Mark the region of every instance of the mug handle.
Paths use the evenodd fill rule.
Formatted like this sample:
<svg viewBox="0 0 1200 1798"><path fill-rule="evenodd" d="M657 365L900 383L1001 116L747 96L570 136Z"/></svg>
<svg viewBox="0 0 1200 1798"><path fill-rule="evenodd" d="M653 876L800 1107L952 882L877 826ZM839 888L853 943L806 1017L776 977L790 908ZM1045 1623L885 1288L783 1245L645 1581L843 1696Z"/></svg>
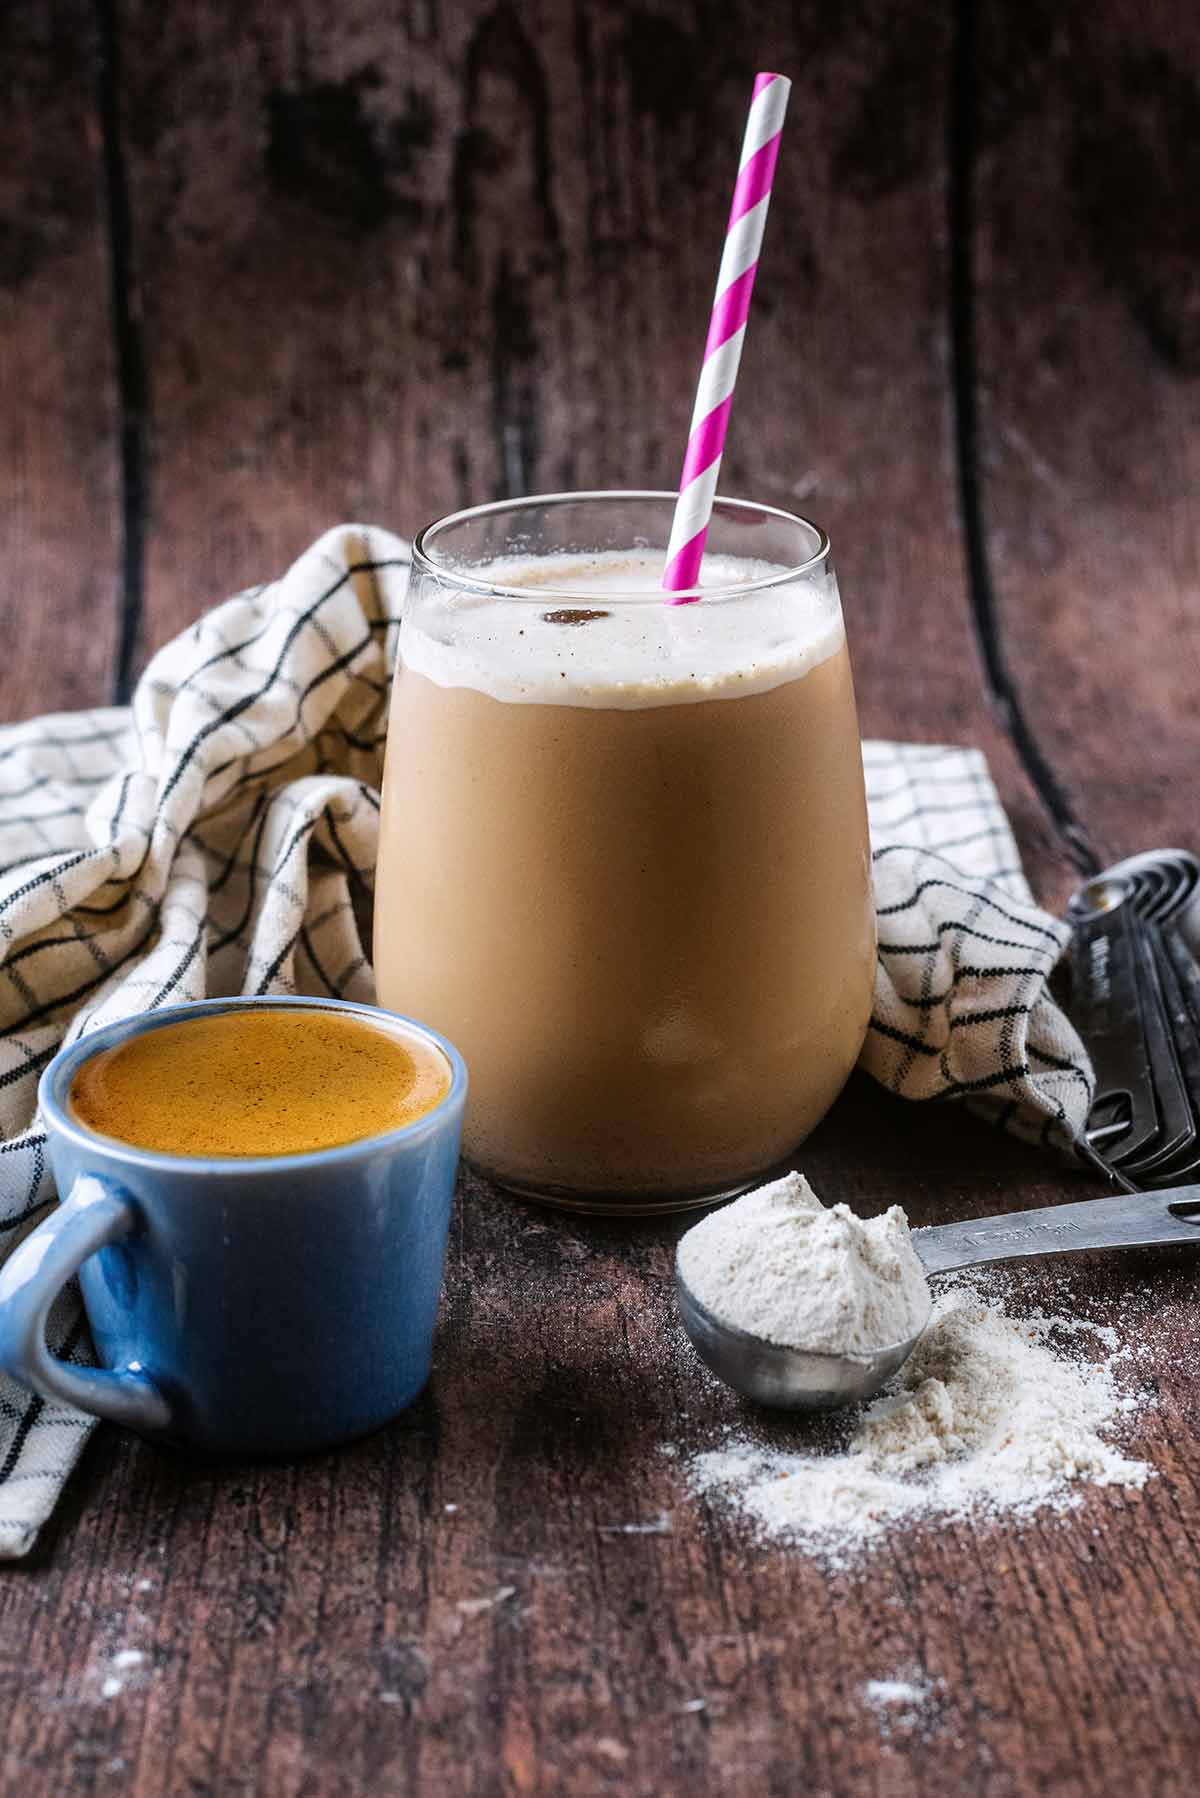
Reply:
<svg viewBox="0 0 1200 1798"><path fill-rule="evenodd" d="M60 1290L95 1251L130 1234L137 1227L137 1211L121 1187L98 1174L79 1175L67 1198L23 1241L0 1269L0 1368L44 1397L134 1429L157 1434L170 1429L171 1409L162 1391L139 1369L111 1370L71 1365L48 1351L45 1332L48 1313Z"/></svg>

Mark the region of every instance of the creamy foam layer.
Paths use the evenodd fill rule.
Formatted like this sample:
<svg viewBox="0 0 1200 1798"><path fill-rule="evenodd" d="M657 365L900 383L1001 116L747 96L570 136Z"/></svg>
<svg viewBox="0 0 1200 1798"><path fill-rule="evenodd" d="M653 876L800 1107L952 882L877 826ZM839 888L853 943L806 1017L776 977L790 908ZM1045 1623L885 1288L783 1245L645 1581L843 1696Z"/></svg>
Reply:
<svg viewBox="0 0 1200 1798"><path fill-rule="evenodd" d="M657 552L615 551L592 555L498 559L471 573L530 596L506 599L428 585L405 618L400 646L405 665L441 686L471 689L503 701L628 709L745 696L798 678L841 649L844 633L836 586L824 572L723 598L719 590L777 578L787 570L771 563L718 555L705 556L700 580L714 595L687 605L667 605L658 595L663 560ZM629 595L649 596L630 604Z"/></svg>

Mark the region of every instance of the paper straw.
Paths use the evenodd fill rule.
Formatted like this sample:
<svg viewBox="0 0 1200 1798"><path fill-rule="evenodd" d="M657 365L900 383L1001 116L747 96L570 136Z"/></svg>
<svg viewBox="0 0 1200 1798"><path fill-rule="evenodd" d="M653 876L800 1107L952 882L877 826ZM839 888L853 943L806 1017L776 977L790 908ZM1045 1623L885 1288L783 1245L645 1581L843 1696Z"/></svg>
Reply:
<svg viewBox="0 0 1200 1798"><path fill-rule="evenodd" d="M781 133L790 93L790 81L777 73L762 72L755 79L722 256L662 582L663 589L671 594L697 586L715 492L775 171ZM693 593L667 603L682 604L695 597Z"/></svg>

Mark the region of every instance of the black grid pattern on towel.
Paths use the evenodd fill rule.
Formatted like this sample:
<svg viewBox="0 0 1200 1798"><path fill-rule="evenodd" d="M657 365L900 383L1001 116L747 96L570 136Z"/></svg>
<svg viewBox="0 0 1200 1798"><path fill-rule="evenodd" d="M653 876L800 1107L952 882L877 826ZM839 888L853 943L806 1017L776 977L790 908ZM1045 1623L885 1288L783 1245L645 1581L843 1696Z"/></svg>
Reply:
<svg viewBox="0 0 1200 1798"><path fill-rule="evenodd" d="M879 945L874 1008L861 1064L892 1091L918 1102L963 1097L1017 1133L1044 1141L1074 1139L1086 1119L1092 1088L1091 1068L1078 1037L1049 994L1047 982L1070 937L1066 925L1035 908L1011 831L980 751L965 748L871 743L864 745Z"/></svg>
<svg viewBox="0 0 1200 1798"><path fill-rule="evenodd" d="M364 939L373 886L386 706L409 548L379 529L344 526L325 534L282 578L219 605L152 659L129 708L57 715L0 730L0 1259L12 1251L52 1196L35 1095L39 1075L63 1041L115 1018L208 994L309 992L370 1001L375 991ZM968 1095L1020 1130L1075 1132L1085 1116L1090 1082L1080 1044L1045 990L1066 931L1033 907L1010 831L981 755L971 750L873 743L865 746L880 942L875 1012L862 1063L891 1090L918 1101ZM47 1404L0 1375L0 1558L28 1550L77 1458L90 1423L76 1413ZM65 1291L50 1318L55 1351L86 1360L89 1350L76 1295Z"/></svg>

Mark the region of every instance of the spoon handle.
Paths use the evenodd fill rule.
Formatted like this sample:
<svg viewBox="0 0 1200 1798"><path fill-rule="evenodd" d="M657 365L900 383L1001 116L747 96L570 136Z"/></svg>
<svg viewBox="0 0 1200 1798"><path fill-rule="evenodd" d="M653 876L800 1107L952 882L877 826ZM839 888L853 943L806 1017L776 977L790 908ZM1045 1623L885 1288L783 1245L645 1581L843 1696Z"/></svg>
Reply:
<svg viewBox="0 0 1200 1798"><path fill-rule="evenodd" d="M1200 1247L1200 1184L1172 1189L1114 1196L919 1229L911 1233L914 1247L927 1273L939 1273L990 1262L1084 1250L1191 1242Z"/></svg>

